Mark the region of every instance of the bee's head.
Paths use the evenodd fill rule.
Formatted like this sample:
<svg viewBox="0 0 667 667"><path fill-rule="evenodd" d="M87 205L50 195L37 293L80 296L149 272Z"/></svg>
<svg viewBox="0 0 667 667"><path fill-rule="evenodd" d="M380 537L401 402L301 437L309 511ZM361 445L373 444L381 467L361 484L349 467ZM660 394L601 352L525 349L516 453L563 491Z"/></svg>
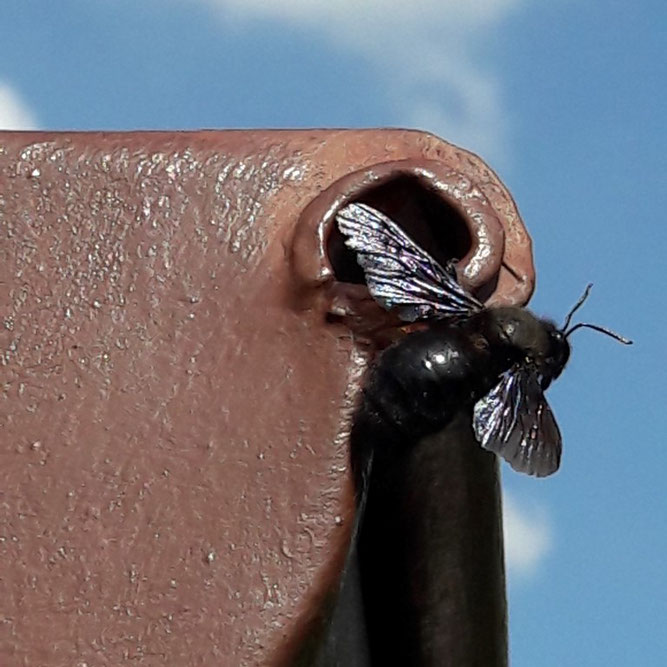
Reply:
<svg viewBox="0 0 667 667"><path fill-rule="evenodd" d="M544 354L536 360L543 379L542 384L545 389L550 383L550 382L558 377L569 360L571 349L566 335L562 330L558 329L554 323L548 320L539 320L547 335L547 342Z"/></svg>
<svg viewBox="0 0 667 667"><path fill-rule="evenodd" d="M588 323L579 323L569 327L572 317L585 301L592 285L588 285L583 295L568 314L564 325L560 328L549 320L536 318L529 310L513 307L503 307L482 311L482 316L487 318L486 331L489 342L497 349L503 350L508 361L512 363L526 363L534 365L542 379L542 385L545 389L551 382L558 377L569 360L570 353L569 334L580 328L590 328L609 336L624 344L631 344L629 340L604 327Z"/></svg>
<svg viewBox="0 0 667 667"><path fill-rule="evenodd" d="M559 375L570 357L570 347L565 335L553 322L535 317L530 311L515 307L502 307L486 310L490 325L486 327L489 342L498 349L502 349L511 362L534 364L540 374L548 384Z"/></svg>

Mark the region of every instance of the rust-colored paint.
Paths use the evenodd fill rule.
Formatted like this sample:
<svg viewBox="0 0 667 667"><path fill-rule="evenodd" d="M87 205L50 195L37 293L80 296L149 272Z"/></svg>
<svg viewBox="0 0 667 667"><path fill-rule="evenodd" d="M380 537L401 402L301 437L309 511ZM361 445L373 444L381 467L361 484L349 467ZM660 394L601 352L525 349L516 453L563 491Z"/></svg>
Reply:
<svg viewBox="0 0 667 667"><path fill-rule="evenodd" d="M347 544L353 504L346 445L350 422L369 350L356 344L343 327L326 323L333 277L321 244L333 210L321 203L347 201L362 189L368 174L384 175L399 165L439 185L461 173L468 184L458 192L484 207L492 234L470 223L476 239L493 239L485 256L470 255L461 276L471 283L500 271L493 302L525 303L534 285L530 244L510 195L479 158L427 134L396 130L369 131L242 131L169 133L0 133L0 664L5 665L283 665L289 660L340 566ZM301 285L311 298L294 301Z"/></svg>

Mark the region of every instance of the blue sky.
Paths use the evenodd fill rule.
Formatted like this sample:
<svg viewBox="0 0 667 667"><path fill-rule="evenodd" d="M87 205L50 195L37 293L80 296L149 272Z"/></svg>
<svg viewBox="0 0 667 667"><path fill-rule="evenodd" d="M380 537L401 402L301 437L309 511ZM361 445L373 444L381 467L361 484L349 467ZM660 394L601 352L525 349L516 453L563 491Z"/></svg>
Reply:
<svg viewBox="0 0 667 667"><path fill-rule="evenodd" d="M653 667L667 664L667 541L665 389L667 385L665 333L667 329L664 268L667 251L667 110L666 5L661 1L416 0L400 3L394 0L146 0L27 2L4 0L0 25L0 127L58 129L200 128L211 127L407 126L423 128L476 151L491 163L511 189L534 240L539 283L531 308L560 320L590 280L596 285L581 317L610 326L637 341L630 349L589 331L577 333L570 367L548 393L565 437L562 472L546 480L523 479L506 468L512 662L514 667L589 665Z"/></svg>

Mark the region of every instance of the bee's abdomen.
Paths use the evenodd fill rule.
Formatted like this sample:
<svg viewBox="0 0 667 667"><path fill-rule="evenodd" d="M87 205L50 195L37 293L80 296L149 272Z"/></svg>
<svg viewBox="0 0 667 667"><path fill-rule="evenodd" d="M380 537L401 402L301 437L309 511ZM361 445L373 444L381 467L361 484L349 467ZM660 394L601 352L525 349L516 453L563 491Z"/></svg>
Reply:
<svg viewBox="0 0 667 667"><path fill-rule="evenodd" d="M370 412L376 427L382 430L388 440L411 438L419 438L444 428L461 408L471 404L486 390L489 383L487 376L494 372L490 367L490 356L486 347L479 340L457 326L447 326L413 333L397 344L384 351L373 369L364 391L364 411Z"/></svg>

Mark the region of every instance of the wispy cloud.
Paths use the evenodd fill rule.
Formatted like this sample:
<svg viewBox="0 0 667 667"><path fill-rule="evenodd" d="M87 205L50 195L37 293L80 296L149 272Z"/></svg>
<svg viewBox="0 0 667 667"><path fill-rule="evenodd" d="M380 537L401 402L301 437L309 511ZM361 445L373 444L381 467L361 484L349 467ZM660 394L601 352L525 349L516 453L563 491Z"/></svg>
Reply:
<svg viewBox="0 0 667 667"><path fill-rule="evenodd" d="M6 82L0 81L0 129L9 130L28 130L37 128L37 122L35 116L32 111L15 90Z"/></svg>
<svg viewBox="0 0 667 667"><path fill-rule="evenodd" d="M226 20L271 20L299 27L310 32L318 31L334 48L359 55L384 79L388 97L393 100L394 108L387 121L427 129L481 153L486 157L497 158L505 152L506 117L502 97L502 84L490 61L492 54L480 55L486 36L499 29L512 12L527 0L419 0L407 3L401 0L280 0L197 0L218 9Z"/></svg>
<svg viewBox="0 0 667 667"><path fill-rule="evenodd" d="M534 574L550 551L552 543L552 534L549 522L544 511L538 509L522 507L514 497L505 492L503 500L503 509L506 561L510 574L514 573L528 576Z"/></svg>

